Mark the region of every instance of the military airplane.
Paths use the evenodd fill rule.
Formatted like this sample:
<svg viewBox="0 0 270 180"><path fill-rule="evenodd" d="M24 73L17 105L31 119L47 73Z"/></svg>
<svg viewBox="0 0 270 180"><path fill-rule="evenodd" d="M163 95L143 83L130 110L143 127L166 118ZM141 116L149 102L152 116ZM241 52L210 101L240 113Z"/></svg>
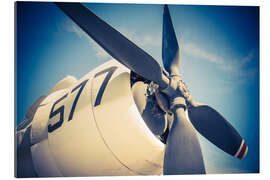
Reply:
<svg viewBox="0 0 270 180"><path fill-rule="evenodd" d="M163 69L155 59L97 16L90 10L80 3L68 3L59 2L54 3L108 53L114 58L96 68L78 80L72 76L68 76L56 84L48 94L40 97L28 110L23 121L16 127L16 159L17 166L16 177L106 176L131 175L206 174L202 152L196 131L225 152L237 158L243 159L247 153L248 148L243 139L232 125L221 115L210 106L196 102L191 96L179 73L180 51L170 14L168 6L164 4L162 43L162 51Z"/></svg>

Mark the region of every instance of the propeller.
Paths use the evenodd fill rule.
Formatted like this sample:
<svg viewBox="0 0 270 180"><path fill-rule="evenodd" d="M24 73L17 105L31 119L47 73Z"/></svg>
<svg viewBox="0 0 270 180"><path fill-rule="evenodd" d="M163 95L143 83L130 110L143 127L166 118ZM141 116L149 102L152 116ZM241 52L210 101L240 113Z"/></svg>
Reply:
<svg viewBox="0 0 270 180"><path fill-rule="evenodd" d="M174 114L174 120L167 139L167 143L165 152L164 163L164 174L200 174L205 173L205 169L200 145L195 129L186 117L185 110L184 108L185 104L180 104L183 105L173 110ZM171 76L175 76L180 78L179 69L180 59L179 52L179 48L177 40L171 18L167 4L164 6L163 19L162 56L163 64L165 69ZM181 97L180 101L185 99ZM175 96L178 98L180 96Z"/></svg>
<svg viewBox="0 0 270 180"><path fill-rule="evenodd" d="M159 85L159 89L169 97L171 109L174 115L174 121L170 130L168 137L164 160L164 174L186 174L205 173L205 169L200 146L194 127L209 140L220 148L229 153L233 154L235 150L227 144L230 142L238 145L241 138L238 134L226 120L213 109L208 106L202 107L191 100L190 96L185 96L185 91L179 87L183 85L179 72L179 48L169 12L168 5L164 6L163 22L162 54L164 67L168 73L172 76L168 77L156 60L132 42L125 37L119 32L109 25L80 3L68 3L56 2L55 4L65 13L109 54L118 61L134 72L146 79L154 82ZM188 120L185 111L186 103L190 105L188 109L189 114L192 124ZM229 140L225 138L217 138L216 134L221 132L225 134L218 134L222 136L230 137ZM238 156L246 153L241 149L237 149ZM245 147L243 140L240 146ZM222 132L219 128L225 128ZM208 131L206 127L212 128Z"/></svg>
<svg viewBox="0 0 270 180"><path fill-rule="evenodd" d="M247 153L248 149L243 139L231 124L215 110L210 106L195 102L190 95L185 85L182 82L183 88L182 92L187 97L185 97L189 105L188 110L189 119L198 132L207 139L225 152L238 158L243 159ZM175 33L173 27L169 11L167 5L164 6L163 25L163 41L162 50L163 64L166 70L172 75L179 75L179 73L175 67L179 67L179 49Z"/></svg>

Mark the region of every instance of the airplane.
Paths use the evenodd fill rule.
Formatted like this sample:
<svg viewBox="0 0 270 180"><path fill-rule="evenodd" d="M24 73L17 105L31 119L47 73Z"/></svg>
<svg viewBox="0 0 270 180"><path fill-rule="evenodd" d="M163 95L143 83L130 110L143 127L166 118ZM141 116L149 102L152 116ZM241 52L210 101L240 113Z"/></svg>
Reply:
<svg viewBox="0 0 270 180"><path fill-rule="evenodd" d="M164 5L162 43L162 58L164 69L160 66L156 60L80 3L72 3L56 2L55 4L106 51L113 59L99 66L78 80L72 76L68 76L57 83L48 94L40 97L34 104L29 107L24 119L16 128L16 146L15 150L16 162L15 177L62 177L79 176L166 175L191 174L205 174L206 172L197 131L212 143L225 152L242 160L246 156L248 148L244 140L237 131L223 116L210 106L194 101L179 73L180 51L169 10L168 5Z"/></svg>

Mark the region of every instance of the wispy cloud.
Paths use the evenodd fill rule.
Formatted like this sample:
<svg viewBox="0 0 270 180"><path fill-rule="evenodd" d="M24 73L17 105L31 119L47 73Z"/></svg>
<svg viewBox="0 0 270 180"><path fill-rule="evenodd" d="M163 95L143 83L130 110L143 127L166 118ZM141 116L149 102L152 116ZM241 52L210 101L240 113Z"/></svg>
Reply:
<svg viewBox="0 0 270 180"><path fill-rule="evenodd" d="M191 43L185 43L187 44L182 44L182 48L183 52L191 56L197 57L210 62L213 63L217 64L221 64L225 61L223 59L218 56L203 49L199 47L195 44Z"/></svg>
<svg viewBox="0 0 270 180"><path fill-rule="evenodd" d="M77 36L78 34L79 38L85 37L85 33L79 28L74 24L72 23L70 23L65 26L65 30L69 32L74 32Z"/></svg>
<svg viewBox="0 0 270 180"><path fill-rule="evenodd" d="M236 59L236 58L229 61L230 60L226 61L223 61L221 66L219 67L225 71L231 72L235 72L233 73L237 72L235 71L242 72L237 70L239 70L245 67L245 65L249 64L252 60L253 59L254 59L255 54L254 50L251 50L248 55L240 59Z"/></svg>
<svg viewBox="0 0 270 180"><path fill-rule="evenodd" d="M95 52L96 57L102 59L111 59L111 56L105 51L93 40L80 28L75 24L73 22L67 21L68 22L64 22L61 26L61 28L68 32L75 33L79 38L87 40L89 44L93 49Z"/></svg>
<svg viewBox="0 0 270 180"><path fill-rule="evenodd" d="M233 85L247 85L251 83L254 79L255 78L258 71L257 67L249 67L248 69L248 65L253 61L258 60L255 55L255 51L251 50L247 55L241 58L236 58L236 57L231 59L223 57L208 50L202 48L195 44L191 43L186 43L182 44L182 52L189 56L191 56L197 58L197 59L206 61L213 64L220 70L227 74L226 79L225 78L220 80L222 84Z"/></svg>

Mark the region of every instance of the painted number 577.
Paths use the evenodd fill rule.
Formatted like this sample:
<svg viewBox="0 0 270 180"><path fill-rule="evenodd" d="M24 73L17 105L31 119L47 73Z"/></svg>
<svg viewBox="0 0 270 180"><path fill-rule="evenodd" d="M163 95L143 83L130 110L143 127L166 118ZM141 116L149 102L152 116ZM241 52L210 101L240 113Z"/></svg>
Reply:
<svg viewBox="0 0 270 180"><path fill-rule="evenodd" d="M53 105L50 112L49 118L48 129L49 134L59 128L63 124L64 120L64 114L65 106L63 105L57 108L55 108L55 106L64 100L68 95L68 93L57 100L56 101ZM100 105L103 94L108 83L113 74L117 68L118 67L113 66L109 68L101 71L95 74L94 78L95 78L103 74L107 73L100 88L95 101L94 106L95 107ZM71 93L75 93L76 90L77 94L73 102L71 110L68 117L68 121L72 120L75 109L80 96L83 89L88 81L88 79L87 79L72 89ZM52 121L56 115L58 115L59 113L59 119L57 119L57 122L53 123Z"/></svg>
<svg viewBox="0 0 270 180"><path fill-rule="evenodd" d="M59 114L60 114L59 120L54 124L53 124L50 122L49 121L48 128L48 132L50 133L57 129L58 128L63 124L64 120L64 109L65 109L64 105L60 106L59 108L55 109L55 106L63 100L68 96L68 92L54 103L50 112L49 118L50 120L55 116ZM75 92L78 88L77 94L73 102L73 104L71 110L69 114L68 121L72 120L74 112L75 109L79 98L82 91L86 84L88 80L89 79L87 79L73 89L72 89L71 93Z"/></svg>

